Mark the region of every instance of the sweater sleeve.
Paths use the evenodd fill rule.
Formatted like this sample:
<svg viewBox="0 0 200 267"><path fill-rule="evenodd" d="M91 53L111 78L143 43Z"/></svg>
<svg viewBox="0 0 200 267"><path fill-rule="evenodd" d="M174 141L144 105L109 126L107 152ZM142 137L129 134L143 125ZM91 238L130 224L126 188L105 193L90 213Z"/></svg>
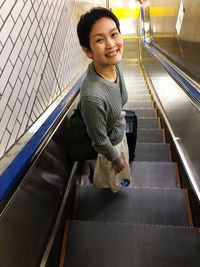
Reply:
<svg viewBox="0 0 200 267"><path fill-rule="evenodd" d="M110 141L110 140L107 134L107 117L105 107L104 108L104 103L100 102L99 99L89 99L85 97L85 98L82 99L81 104L81 113L84 121L86 125L88 134L92 140L92 144L94 148L98 153L102 154L110 161L115 162L119 160L119 156L117 151Z"/></svg>

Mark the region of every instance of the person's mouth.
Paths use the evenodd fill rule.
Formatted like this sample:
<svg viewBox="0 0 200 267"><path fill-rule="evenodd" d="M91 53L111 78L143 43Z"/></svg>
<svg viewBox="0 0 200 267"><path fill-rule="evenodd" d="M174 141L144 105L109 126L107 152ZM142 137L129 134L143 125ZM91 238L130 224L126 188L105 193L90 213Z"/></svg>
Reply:
<svg viewBox="0 0 200 267"><path fill-rule="evenodd" d="M108 53L107 52L105 56L108 57L113 57L117 55L120 51L119 49L112 51Z"/></svg>

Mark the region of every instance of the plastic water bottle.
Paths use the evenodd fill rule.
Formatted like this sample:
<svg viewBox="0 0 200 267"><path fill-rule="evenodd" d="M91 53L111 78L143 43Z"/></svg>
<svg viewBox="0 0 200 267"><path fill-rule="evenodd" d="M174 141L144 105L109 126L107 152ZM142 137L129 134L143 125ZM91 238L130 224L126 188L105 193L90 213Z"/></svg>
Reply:
<svg viewBox="0 0 200 267"><path fill-rule="evenodd" d="M126 187L130 184L130 180L129 180L125 178L121 180L120 183L122 187Z"/></svg>

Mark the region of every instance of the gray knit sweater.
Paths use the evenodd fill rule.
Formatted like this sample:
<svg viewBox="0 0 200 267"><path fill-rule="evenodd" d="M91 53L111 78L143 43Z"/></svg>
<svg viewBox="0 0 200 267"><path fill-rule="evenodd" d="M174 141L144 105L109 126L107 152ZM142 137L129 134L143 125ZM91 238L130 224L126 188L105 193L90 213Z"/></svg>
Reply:
<svg viewBox="0 0 200 267"><path fill-rule="evenodd" d="M125 119L122 113L122 109L128 98L127 92L123 77L120 70L119 66L116 66L118 73L117 83L113 83L104 79L98 75L95 71L93 64L89 64L86 76L81 86L80 91L80 108L83 119L86 125L88 134L92 140L92 144L95 150L99 153L103 154L108 160L113 162L118 160L120 157L117 152L114 146L118 144L122 141L124 135L125 129Z"/></svg>

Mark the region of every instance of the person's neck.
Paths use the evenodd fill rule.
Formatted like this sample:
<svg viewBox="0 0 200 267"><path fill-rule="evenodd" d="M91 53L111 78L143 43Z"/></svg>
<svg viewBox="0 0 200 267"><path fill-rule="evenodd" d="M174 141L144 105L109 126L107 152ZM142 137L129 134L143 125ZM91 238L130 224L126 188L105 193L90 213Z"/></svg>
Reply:
<svg viewBox="0 0 200 267"><path fill-rule="evenodd" d="M117 78L117 74L116 69L114 65L113 66L105 67L107 68L102 68L98 66L95 66L95 63L94 66L95 70L97 73L98 74L103 78L108 81L113 82L115 82Z"/></svg>

